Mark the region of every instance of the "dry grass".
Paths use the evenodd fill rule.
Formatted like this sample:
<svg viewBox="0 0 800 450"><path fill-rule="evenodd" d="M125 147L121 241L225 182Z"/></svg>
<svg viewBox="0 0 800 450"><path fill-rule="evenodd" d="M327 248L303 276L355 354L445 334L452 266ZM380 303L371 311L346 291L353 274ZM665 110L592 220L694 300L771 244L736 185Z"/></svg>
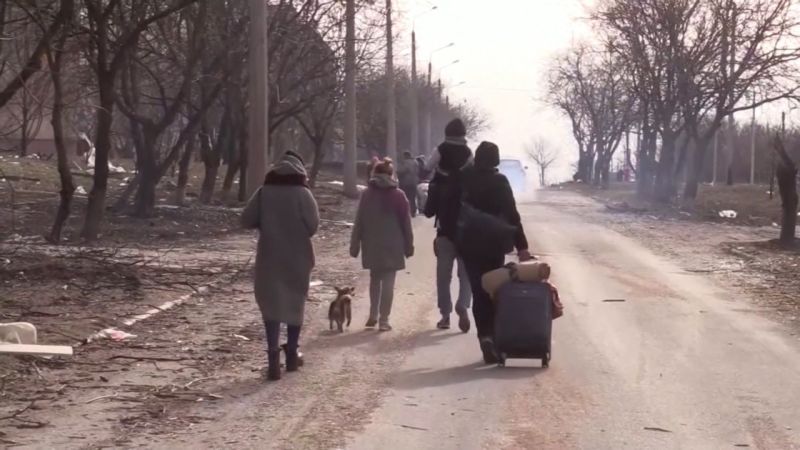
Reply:
<svg viewBox="0 0 800 450"><path fill-rule="evenodd" d="M776 192L772 200L768 194L769 187L761 185L736 185L732 186L720 185L701 185L696 201L692 207L659 204L639 198L636 193L635 183L613 183L609 189L600 189L580 183L567 183L561 187L576 191L600 201L612 208L632 212L642 213L659 217L670 217L683 219L756 226L770 226L780 220L781 212L779 196ZM732 210L737 212L737 217L733 219L720 218L719 211Z"/></svg>

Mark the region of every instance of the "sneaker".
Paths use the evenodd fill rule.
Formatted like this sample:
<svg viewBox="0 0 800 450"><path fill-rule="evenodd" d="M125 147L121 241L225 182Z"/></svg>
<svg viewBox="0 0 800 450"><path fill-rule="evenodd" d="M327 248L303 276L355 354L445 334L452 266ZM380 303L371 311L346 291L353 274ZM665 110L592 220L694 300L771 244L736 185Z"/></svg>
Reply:
<svg viewBox="0 0 800 450"><path fill-rule="evenodd" d="M371 318L369 318L365 326L367 328L374 328L377 324L377 319Z"/></svg>
<svg viewBox="0 0 800 450"><path fill-rule="evenodd" d="M459 315L459 320L458 325L460 330L464 333L468 333L470 329L471 325L467 309L460 309L455 312Z"/></svg>
<svg viewBox="0 0 800 450"><path fill-rule="evenodd" d="M379 331L383 332L387 332L392 330L392 327L387 323L381 323L379 327Z"/></svg>
<svg viewBox="0 0 800 450"><path fill-rule="evenodd" d="M436 325L438 329L445 330L450 329L450 321L449 316L443 316L441 320Z"/></svg>
<svg viewBox="0 0 800 450"><path fill-rule="evenodd" d="M483 354L483 359L486 364L497 364L499 361L495 348L493 340L490 338L480 338L480 347Z"/></svg>

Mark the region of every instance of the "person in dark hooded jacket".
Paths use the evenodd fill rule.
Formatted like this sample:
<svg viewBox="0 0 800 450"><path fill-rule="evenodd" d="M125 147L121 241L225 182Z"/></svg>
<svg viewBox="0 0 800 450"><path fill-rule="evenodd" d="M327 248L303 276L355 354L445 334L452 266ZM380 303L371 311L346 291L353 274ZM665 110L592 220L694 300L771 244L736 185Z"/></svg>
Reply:
<svg viewBox="0 0 800 450"><path fill-rule="evenodd" d="M429 185L424 213L427 218L436 217L437 236L434 242L434 251L437 258L437 297L441 318L436 326L440 329L450 329L450 316L454 309L458 317L458 325L461 331L465 333L469 331L471 325L468 312L471 301L470 285L464 264L456 250L455 241L458 212L461 201L461 174L471 163L473 157L471 149L467 145L465 126L460 119L454 119L445 128L445 141L439 146L429 162L429 168L436 171ZM459 290L455 308L452 301L451 286L454 266L456 266L459 280Z"/></svg>
<svg viewBox="0 0 800 450"><path fill-rule="evenodd" d="M532 259L528 249L528 243L510 184L506 177L498 171L499 159L499 148L491 142L482 142L476 150L474 165L464 173L462 183L464 201L476 209L500 218L516 228L515 245L520 261L526 261ZM496 252L487 254L475 254L462 252L473 293L473 312L479 340L484 359L487 364L497 363L497 357L494 347L494 306L489 294L482 288L482 277L485 273L502 267L505 263L505 255L503 249L498 247Z"/></svg>

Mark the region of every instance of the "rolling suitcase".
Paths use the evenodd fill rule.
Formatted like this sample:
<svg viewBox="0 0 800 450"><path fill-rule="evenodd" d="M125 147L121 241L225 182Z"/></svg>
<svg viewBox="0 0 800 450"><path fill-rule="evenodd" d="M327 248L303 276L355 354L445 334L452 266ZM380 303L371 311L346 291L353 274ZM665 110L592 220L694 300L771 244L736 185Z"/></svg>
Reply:
<svg viewBox="0 0 800 450"><path fill-rule="evenodd" d="M500 287L497 293L495 325L495 344L499 359L499 365L504 366L507 358L541 359L543 367L548 367L551 356L551 338L553 314L553 299L554 289L547 282L509 282Z"/></svg>

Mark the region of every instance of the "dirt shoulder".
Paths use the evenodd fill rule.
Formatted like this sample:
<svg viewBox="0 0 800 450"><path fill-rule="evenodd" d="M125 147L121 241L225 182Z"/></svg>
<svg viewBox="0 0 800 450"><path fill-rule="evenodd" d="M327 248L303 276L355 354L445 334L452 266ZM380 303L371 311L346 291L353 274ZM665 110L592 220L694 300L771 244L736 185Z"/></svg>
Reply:
<svg viewBox="0 0 800 450"><path fill-rule="evenodd" d="M252 297L251 268L256 235L238 230L239 208L194 205L186 208L159 207L157 216L138 226L127 224L110 238L93 247L45 245L32 230L24 235L10 236L0 247L0 322L28 321L37 325L40 343L74 345L74 358L43 358L0 356L0 447L39 448L93 448L126 446L139 435L150 436L187 430L210 419L192 406L219 402L260 386L264 359L263 325ZM337 189L322 184L315 192L323 221L315 241L318 269L314 272L308 315L315 318L321 314L334 287L354 283L359 267L346 254L355 203L342 197ZM104 330L114 330L106 337L97 334Z"/></svg>
<svg viewBox="0 0 800 450"><path fill-rule="evenodd" d="M678 262L686 271L711 278L721 284L736 287L768 315L800 332L800 252L783 250L772 242L779 234L775 226L753 226L768 221L763 215L757 220L726 221L710 213L713 209L699 209L691 214L677 209L651 209L646 205L628 203L629 208L619 208L630 196L618 192L598 191L581 187L560 189L569 192L579 192L586 197L571 207L588 220L605 225L616 231L636 239L649 248ZM719 207L739 207L744 211L754 211L741 206L749 201L736 203L733 198L728 203ZM557 188L546 193L546 195L560 195Z"/></svg>

